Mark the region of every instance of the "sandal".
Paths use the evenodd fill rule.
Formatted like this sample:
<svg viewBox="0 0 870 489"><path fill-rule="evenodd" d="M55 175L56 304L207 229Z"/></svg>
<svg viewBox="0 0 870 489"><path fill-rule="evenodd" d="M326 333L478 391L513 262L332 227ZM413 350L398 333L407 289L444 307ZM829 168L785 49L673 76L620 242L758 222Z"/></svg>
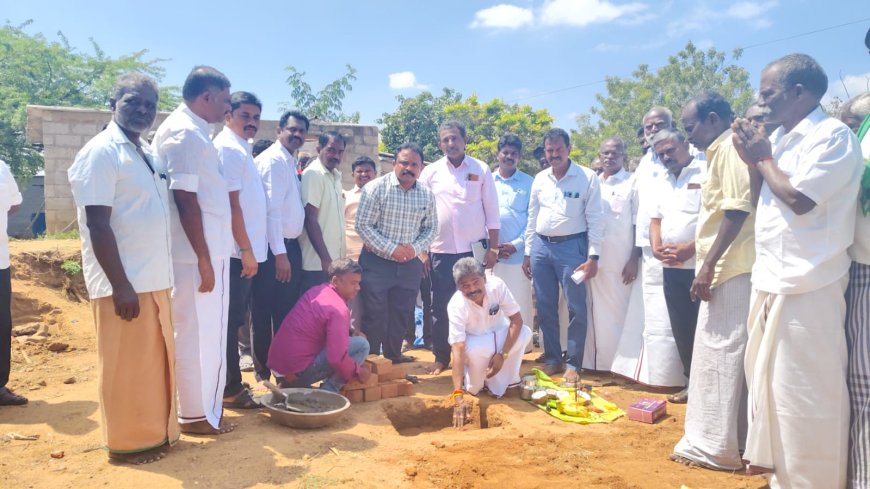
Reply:
<svg viewBox="0 0 870 489"><path fill-rule="evenodd" d="M231 398L225 398L222 404L224 408L235 409L254 409L259 408L262 406L251 397L249 392L247 389L243 389L239 394Z"/></svg>
<svg viewBox="0 0 870 489"><path fill-rule="evenodd" d="M676 404L683 404L687 403L688 397L688 386L682 390L674 394L667 396L668 402Z"/></svg>
<svg viewBox="0 0 870 489"><path fill-rule="evenodd" d="M28 399L23 396L14 393L6 387L2 387L0 390L0 406L24 405L28 403Z"/></svg>

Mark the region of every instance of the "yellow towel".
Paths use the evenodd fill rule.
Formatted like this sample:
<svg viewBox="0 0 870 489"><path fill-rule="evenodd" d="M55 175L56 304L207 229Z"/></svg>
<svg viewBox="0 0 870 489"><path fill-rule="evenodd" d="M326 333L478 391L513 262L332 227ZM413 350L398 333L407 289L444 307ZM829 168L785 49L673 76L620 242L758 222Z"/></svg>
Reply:
<svg viewBox="0 0 870 489"><path fill-rule="evenodd" d="M572 416L564 414L558 410L558 404L556 400L550 400L546 404L542 405L529 401L533 405L546 412L552 416L563 421L581 424L604 423L609 423L618 418L625 416L626 413L620 409L614 404L602 398L594 390L591 394L591 405L603 412L599 413L589 410L586 416ZM574 393L575 388L568 388L560 386L541 370L535 368L531 371L537 378L537 384L539 388L550 388Z"/></svg>

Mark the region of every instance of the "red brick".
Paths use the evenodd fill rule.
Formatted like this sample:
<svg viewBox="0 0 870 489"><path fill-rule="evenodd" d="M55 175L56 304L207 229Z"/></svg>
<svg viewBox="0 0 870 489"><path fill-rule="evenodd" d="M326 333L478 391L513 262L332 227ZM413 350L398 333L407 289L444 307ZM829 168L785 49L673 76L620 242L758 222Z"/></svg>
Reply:
<svg viewBox="0 0 870 489"><path fill-rule="evenodd" d="M397 365L393 364L391 369L387 372L379 374L379 382L382 383L395 380L404 379L406 375L406 371L403 365Z"/></svg>
<svg viewBox="0 0 870 489"><path fill-rule="evenodd" d="M394 381L380 384L381 396L382 399L386 399L393 398L398 396L398 384Z"/></svg>
<svg viewBox="0 0 870 489"><path fill-rule="evenodd" d="M363 390L364 396L364 401L367 402L377 401L381 399L381 390L379 386L375 386L373 387L367 388Z"/></svg>
<svg viewBox="0 0 870 489"><path fill-rule="evenodd" d="M413 396L413 385L410 381L402 379L397 381L396 383L398 387L398 396Z"/></svg>
<svg viewBox="0 0 870 489"><path fill-rule="evenodd" d="M352 390L348 391L344 394L348 399L351 403L357 404L355 403L362 403L364 400L364 390Z"/></svg>
<svg viewBox="0 0 870 489"><path fill-rule="evenodd" d="M373 373L380 375L383 374L387 374L391 370L392 366L392 361L381 356L368 355L366 362L370 367Z"/></svg>
<svg viewBox="0 0 870 489"><path fill-rule="evenodd" d="M379 383L379 375L372 373L365 383L362 383L356 378L348 382L344 387L346 391L363 389L375 386Z"/></svg>

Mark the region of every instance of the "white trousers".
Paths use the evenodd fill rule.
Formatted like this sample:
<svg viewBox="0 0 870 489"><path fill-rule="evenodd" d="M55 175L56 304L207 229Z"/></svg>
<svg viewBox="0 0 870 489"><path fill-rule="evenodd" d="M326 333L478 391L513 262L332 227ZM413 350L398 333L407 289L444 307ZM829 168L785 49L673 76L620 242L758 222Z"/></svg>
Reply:
<svg viewBox="0 0 870 489"><path fill-rule="evenodd" d="M746 431L746 400L747 394L743 364L748 332L746 324L749 312L751 289L750 274L746 273L732 278L711 289L712 297L709 302L701 302L694 341L684 435L674 448L674 453L706 466L722 470L740 470L742 466L740 454L745 445Z"/></svg>
<svg viewBox="0 0 870 489"><path fill-rule="evenodd" d="M771 488L845 488L848 446L849 400L846 383L847 352L844 327L846 310L844 295L848 277L844 275L842 279L815 291L801 294L783 295L754 290L749 318L749 336L746 350L745 367L749 392L749 426L744 457L751 465L774 470L768 481Z"/></svg>
<svg viewBox="0 0 870 489"><path fill-rule="evenodd" d="M533 302L533 292L531 280L525 274L522 269L522 264L510 264L498 263L492 268L492 273L504 281L520 308L521 315L524 322L531 324L534 318L535 312ZM525 352L528 353L532 348L531 342L528 344Z"/></svg>
<svg viewBox="0 0 870 489"><path fill-rule="evenodd" d="M509 329L508 327L489 333L481 335L467 335L465 342L465 388L470 394L476 395L485 385L493 395L499 397L503 395L508 387L520 382L519 372L525 348L531 338L532 332L528 326L523 325L517 340L509 352L500 371L491 378L486 379L486 371L493 356L496 352L501 350L506 340Z"/></svg>
<svg viewBox="0 0 870 489"><path fill-rule="evenodd" d="M226 363L227 317L229 302L229 259L212 259L215 278L215 288L209 293L197 292L201 281L197 264L174 263L174 287L172 293L172 309L176 348L176 383L178 391L178 415L180 423L189 423L207 420L212 427L218 428L222 414L223 393L226 382Z"/></svg>

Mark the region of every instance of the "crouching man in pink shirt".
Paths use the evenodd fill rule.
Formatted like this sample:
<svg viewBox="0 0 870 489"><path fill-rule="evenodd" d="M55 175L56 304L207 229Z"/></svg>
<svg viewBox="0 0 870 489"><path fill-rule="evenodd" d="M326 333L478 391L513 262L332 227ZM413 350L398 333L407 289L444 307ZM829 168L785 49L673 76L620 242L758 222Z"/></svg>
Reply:
<svg viewBox="0 0 870 489"><path fill-rule="evenodd" d="M371 372L363 363L369 351L369 343L364 336L350 336L350 311L346 303L354 298L360 290L361 268L355 261L343 258L334 260L328 270L329 282L311 288L303 295L285 318L269 349L267 365L277 377L283 377L280 383L284 387L305 387L322 380L321 388L336 393L349 381L356 378L365 383Z"/></svg>

